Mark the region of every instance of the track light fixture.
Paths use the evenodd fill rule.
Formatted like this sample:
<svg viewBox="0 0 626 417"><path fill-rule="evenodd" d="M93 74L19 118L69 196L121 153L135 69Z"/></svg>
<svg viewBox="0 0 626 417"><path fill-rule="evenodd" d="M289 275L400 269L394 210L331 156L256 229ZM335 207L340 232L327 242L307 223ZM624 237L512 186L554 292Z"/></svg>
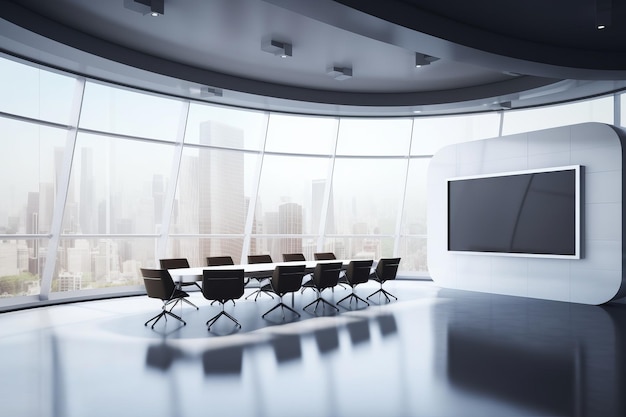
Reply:
<svg viewBox="0 0 626 417"><path fill-rule="evenodd" d="M612 0L596 0L596 29L601 30L608 28L611 22L612 8Z"/></svg>
<svg viewBox="0 0 626 417"><path fill-rule="evenodd" d="M435 61L439 60L439 58L419 53L415 53L415 67L418 68L428 65Z"/></svg>
<svg viewBox="0 0 626 417"><path fill-rule="evenodd" d="M164 14L164 0L134 0L135 4L136 3L142 4L149 7L149 14L154 17L156 17Z"/></svg>
<svg viewBox="0 0 626 417"><path fill-rule="evenodd" d="M283 58L292 57L292 45L288 43L270 39L262 42L261 48L262 50Z"/></svg>
<svg viewBox="0 0 626 417"><path fill-rule="evenodd" d="M352 77L352 68L333 66L327 70L327 74L337 80L344 80L348 79Z"/></svg>

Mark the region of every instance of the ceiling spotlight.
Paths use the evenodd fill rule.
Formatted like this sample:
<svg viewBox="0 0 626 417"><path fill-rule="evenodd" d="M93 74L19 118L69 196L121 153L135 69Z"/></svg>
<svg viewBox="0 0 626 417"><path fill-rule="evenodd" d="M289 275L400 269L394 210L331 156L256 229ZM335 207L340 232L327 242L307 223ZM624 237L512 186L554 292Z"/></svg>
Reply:
<svg viewBox="0 0 626 417"><path fill-rule="evenodd" d="M164 0L134 0L135 4L136 3L142 4L149 7L149 14L154 17L156 17L164 14Z"/></svg>
<svg viewBox="0 0 626 417"><path fill-rule="evenodd" d="M262 50L283 58L292 57L292 45L288 43L278 41L270 39L266 41L263 41L261 47Z"/></svg>
<svg viewBox="0 0 626 417"><path fill-rule="evenodd" d="M596 27L599 31L607 28L610 26L612 10L612 0L596 0Z"/></svg>
<svg viewBox="0 0 626 417"><path fill-rule="evenodd" d="M428 65L435 61L439 60L439 58L419 53L415 53L415 67L418 68Z"/></svg>
<svg viewBox="0 0 626 417"><path fill-rule="evenodd" d="M349 68L333 66L327 70L327 74L337 80L345 80L352 77L352 68Z"/></svg>

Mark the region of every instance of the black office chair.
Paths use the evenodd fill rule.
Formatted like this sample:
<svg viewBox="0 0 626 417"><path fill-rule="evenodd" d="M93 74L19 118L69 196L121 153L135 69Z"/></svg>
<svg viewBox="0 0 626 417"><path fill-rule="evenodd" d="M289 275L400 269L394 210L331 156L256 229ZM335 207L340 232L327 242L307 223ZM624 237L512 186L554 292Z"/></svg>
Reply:
<svg viewBox="0 0 626 417"><path fill-rule="evenodd" d="M352 288L352 292L347 296L343 298L336 303L338 305L345 300L350 299L350 306L355 298L358 306L358 301L362 301L369 306L369 303L364 299L358 296L355 291L355 287L359 284L364 283L368 281L371 273L371 269L373 262L372 260L356 260L349 263L345 274L347 284Z"/></svg>
<svg viewBox="0 0 626 417"><path fill-rule="evenodd" d="M323 299L321 295L323 290L327 288L332 288L338 284L340 274L342 266L342 262L335 262L331 263L318 263L315 268L313 275L314 284L318 294L317 299L307 305L302 309L306 310L311 305L315 304L314 312L316 312L319 303L324 303L321 305L328 305L338 312L340 310L325 299Z"/></svg>
<svg viewBox="0 0 626 417"><path fill-rule="evenodd" d="M389 280L394 280L396 277L397 271L401 258L381 258L378 263L374 273L370 277L380 283L380 289L371 294L367 297L368 301L372 296L381 293L384 295L388 302L391 301L389 297L390 296L397 300L395 296L383 289L383 283Z"/></svg>
<svg viewBox="0 0 626 417"><path fill-rule="evenodd" d="M336 256L331 252L323 252L321 253L314 253L314 259L317 260L336 260Z"/></svg>
<svg viewBox="0 0 626 417"><path fill-rule="evenodd" d="M305 256L301 253L290 253L288 254L283 254L282 256L284 262L306 262ZM312 278L312 274L306 274L303 280L302 288L301 289L301 294L308 288L315 289Z"/></svg>
<svg viewBox="0 0 626 417"><path fill-rule="evenodd" d="M263 293L269 295L272 299L274 298L271 293L272 292L272 288L270 284L263 284L264 280L270 279L270 276L255 276L251 278L256 279L259 283L259 288L255 291L247 296L246 299L247 299L253 295L255 295L255 302L259 296ZM270 263L274 263L270 255L249 255L247 258L249 264Z"/></svg>
<svg viewBox="0 0 626 417"><path fill-rule="evenodd" d="M177 289L170 275L166 270L160 269L152 269L140 268L141 273L143 278L144 284L148 297L160 299L163 303L161 312L144 323L145 327L153 320L155 321L150 328L154 328L155 324L163 317L171 316L180 321L185 325L187 324L181 317L171 312L171 311L180 300L189 296L187 292ZM171 305L169 310L166 308Z"/></svg>
<svg viewBox="0 0 626 417"><path fill-rule="evenodd" d="M216 315L206 322L209 332L211 327L221 316L225 316L233 321L237 327L241 328L241 324L231 315L224 310L224 304L229 300L233 301L241 297L244 293L244 269L230 269L226 270L203 270L203 280L202 291L203 295L206 299L219 302L223 309Z"/></svg>
<svg viewBox="0 0 626 417"><path fill-rule="evenodd" d="M185 258L170 258L168 259L160 259L160 268L168 270L168 269L189 268L190 266L188 260ZM181 288L187 286L197 286L201 291L201 288L197 282L198 281L190 282L183 282L182 280L177 284L180 290ZM199 309L195 304L188 300L184 299L185 302L197 309Z"/></svg>
<svg viewBox="0 0 626 417"><path fill-rule="evenodd" d="M231 256L211 256L206 258L207 266L217 266L234 265L234 262ZM211 305L218 301L216 300L215 300L211 302ZM247 285L247 282L244 278L244 287L246 283ZM231 300L234 305L236 301L232 300Z"/></svg>
<svg viewBox="0 0 626 417"><path fill-rule="evenodd" d="M336 260L336 255L332 252L321 252L317 253L314 253L314 258L316 261L320 260L324 261L331 260ZM345 273L343 271L340 273L339 280L339 285L344 288L348 284L345 277ZM334 293L334 288L333 291Z"/></svg>
<svg viewBox="0 0 626 417"><path fill-rule="evenodd" d="M262 315L262 318L277 308L280 307L282 311L282 318L285 319L284 309L286 308L294 313L299 317L301 316L297 311L283 303L283 296L288 293L292 292L297 292L301 287L303 277L305 273L305 265L280 265L275 267L271 279L271 285L274 292L278 295L280 299L279 303Z"/></svg>
<svg viewBox="0 0 626 417"><path fill-rule="evenodd" d="M207 264L207 266L219 266L230 265L234 265L234 262L231 256L211 256L206 258Z"/></svg>

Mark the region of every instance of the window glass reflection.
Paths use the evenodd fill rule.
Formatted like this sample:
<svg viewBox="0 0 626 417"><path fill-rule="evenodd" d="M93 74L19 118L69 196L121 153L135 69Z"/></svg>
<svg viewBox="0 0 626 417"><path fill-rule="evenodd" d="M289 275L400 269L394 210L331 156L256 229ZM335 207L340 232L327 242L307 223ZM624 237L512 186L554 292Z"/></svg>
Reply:
<svg viewBox="0 0 626 417"><path fill-rule="evenodd" d="M398 215L406 177L407 159L367 159L337 158L335 162L332 189L332 203L328 208L326 227L326 234L395 234Z"/></svg>
<svg viewBox="0 0 626 417"><path fill-rule="evenodd" d="M162 221L165 194L168 186L174 152L174 145L121 139L89 134L79 134L74 155L64 218L64 234L159 234Z"/></svg>
<svg viewBox="0 0 626 417"><path fill-rule="evenodd" d="M68 125L71 120L71 112L73 107L74 93L77 87L77 83L75 78L5 59L0 57L0 107L0 111L25 117Z"/></svg>
<svg viewBox="0 0 626 417"><path fill-rule="evenodd" d="M525 110L508 111L504 113L503 131L502 135L507 135L550 128L587 122L597 122L613 124L614 120L613 113L613 96L607 96L602 98L555 106L547 106L535 109Z"/></svg>
<svg viewBox="0 0 626 417"><path fill-rule="evenodd" d="M498 136L499 132L500 115L496 113L460 116L448 116L416 118L414 122L413 136L411 150L411 155L434 155L439 149L452 144L473 140L485 139Z"/></svg>
<svg viewBox="0 0 626 417"><path fill-rule="evenodd" d="M337 155L366 155L370 156L391 155L408 155L412 125L412 119L377 119L343 118L339 124L339 133L337 147Z"/></svg>
<svg viewBox="0 0 626 417"><path fill-rule="evenodd" d="M192 103L189 110L185 135L185 143L194 144L201 144L236 149L261 150L262 148L267 128L267 114L263 112L237 109Z"/></svg>
<svg viewBox="0 0 626 417"><path fill-rule="evenodd" d="M87 129L120 134L171 141L176 141L183 110L182 101L145 93L140 93L125 89L92 82L88 82L85 87L82 110L80 116L80 127Z"/></svg>
<svg viewBox="0 0 626 417"><path fill-rule="evenodd" d="M337 133L337 127L338 123L337 119L328 117L298 116L276 114L272 114L269 119L269 123L265 151L292 153L331 155L334 151Z"/></svg>

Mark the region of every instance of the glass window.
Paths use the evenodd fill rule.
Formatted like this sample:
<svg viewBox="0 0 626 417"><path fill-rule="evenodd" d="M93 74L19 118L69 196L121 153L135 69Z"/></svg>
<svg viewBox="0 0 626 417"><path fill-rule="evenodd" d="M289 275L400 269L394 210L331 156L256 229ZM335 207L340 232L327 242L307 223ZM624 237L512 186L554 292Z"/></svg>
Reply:
<svg viewBox="0 0 626 417"><path fill-rule="evenodd" d="M323 193L329 168L330 158L265 155L263 162L263 167L260 180L253 233L264 234L302 234L317 233L319 229L320 213L322 209ZM292 251L301 253L300 246L295 246Z"/></svg>
<svg viewBox="0 0 626 417"><path fill-rule="evenodd" d="M430 158L422 158L418 159L411 159L409 163L409 167L403 213L401 235L426 235L427 231L426 225L427 223L427 175Z"/></svg>
<svg viewBox="0 0 626 417"><path fill-rule="evenodd" d="M52 292L63 292L126 286L143 286L143 281L141 275L140 268L159 268L155 261L156 238L114 238L100 237L98 238L66 238L60 239L57 259L56 269L52 283Z"/></svg>
<svg viewBox="0 0 626 417"><path fill-rule="evenodd" d="M0 201L0 234L50 234L55 199L58 188L65 185L60 183L67 131L18 121L0 118L0 130L4 136L0 144L0 152L11 157L5 158L0 166L0 195L4 196Z"/></svg>
<svg viewBox="0 0 626 417"><path fill-rule="evenodd" d="M210 256L231 256L235 264L239 264L241 260L243 241L243 237L224 238L220 237L200 238L187 238L173 237L168 240L168 246L166 256L168 258L187 258L191 267L198 267L207 265L206 258Z"/></svg>
<svg viewBox="0 0 626 417"><path fill-rule="evenodd" d="M83 106L80 117L80 127L98 131L141 137L171 141L176 141L181 119L184 115L182 101L162 97L151 94L137 92L92 82L87 82L85 88Z"/></svg>
<svg viewBox="0 0 626 417"><path fill-rule="evenodd" d="M180 168L171 223L171 233L196 234L242 234L244 230L254 177L260 155L245 153L241 151L202 148L184 149ZM241 247L238 251L240 257Z"/></svg>
<svg viewBox="0 0 626 417"><path fill-rule="evenodd" d="M3 238L0 242L0 298L34 295L39 295L41 288L41 273L43 270L47 252L48 239L7 239Z"/></svg>
<svg viewBox="0 0 626 417"><path fill-rule="evenodd" d="M325 239L324 248L323 252L333 252L338 259L368 259L377 260L383 257L392 257L394 252L394 238L382 238L374 236L364 236L362 237L330 237Z"/></svg>
<svg viewBox="0 0 626 417"><path fill-rule="evenodd" d="M400 239L399 245L397 253L401 260L399 270L414 276L424 276L428 275L427 256L427 240L426 235L422 237L404 237Z"/></svg>
<svg viewBox="0 0 626 417"><path fill-rule="evenodd" d="M164 201L174 154L174 145L121 139L81 133L78 137L71 174L70 183L64 216L64 233L73 234L159 234L162 218Z"/></svg>
<svg viewBox="0 0 626 417"><path fill-rule="evenodd" d="M317 239L313 237L301 236L275 237L252 237L250 241L250 245L248 253L251 255L265 254L269 254L274 262L283 262L282 255L286 253L302 253L307 260L313 260L316 249Z"/></svg>
<svg viewBox="0 0 626 417"><path fill-rule="evenodd" d="M339 131L337 147L337 155L365 155L372 156L395 155L408 155L412 125L412 119L360 119L342 118L339 124Z"/></svg>
<svg viewBox="0 0 626 417"><path fill-rule="evenodd" d="M185 143L206 145L236 149L261 150L267 129L267 113L255 111L235 109L230 108L193 103L190 105L185 136Z"/></svg>
<svg viewBox="0 0 626 417"><path fill-rule="evenodd" d="M499 132L500 116L498 113L483 114L464 116L426 117L415 118L411 150L411 155L434 155L437 151L445 146L457 143L494 137L498 137Z"/></svg>
<svg viewBox="0 0 626 417"><path fill-rule="evenodd" d="M342 234L346 235L355 234L395 234L397 218L406 177L406 159L370 159L336 158L333 177L331 202L328 209L326 228L326 234Z"/></svg>
<svg viewBox="0 0 626 417"><path fill-rule="evenodd" d="M22 64L0 57L0 111L21 116L68 125L71 120L71 112L73 107L74 93L77 87L77 83L75 78L40 69L35 67Z"/></svg>
<svg viewBox="0 0 626 417"><path fill-rule="evenodd" d="M507 135L550 128L587 122L599 122L613 124L614 120L613 105L613 96L555 106L548 106L534 109L509 111L504 112L503 135Z"/></svg>
<svg viewBox="0 0 626 417"><path fill-rule="evenodd" d="M269 119L269 123L265 150L269 152L277 152L311 154L320 154L331 155L334 151L337 134L337 130L338 120L333 118L311 117L294 116L277 114L272 114Z"/></svg>

